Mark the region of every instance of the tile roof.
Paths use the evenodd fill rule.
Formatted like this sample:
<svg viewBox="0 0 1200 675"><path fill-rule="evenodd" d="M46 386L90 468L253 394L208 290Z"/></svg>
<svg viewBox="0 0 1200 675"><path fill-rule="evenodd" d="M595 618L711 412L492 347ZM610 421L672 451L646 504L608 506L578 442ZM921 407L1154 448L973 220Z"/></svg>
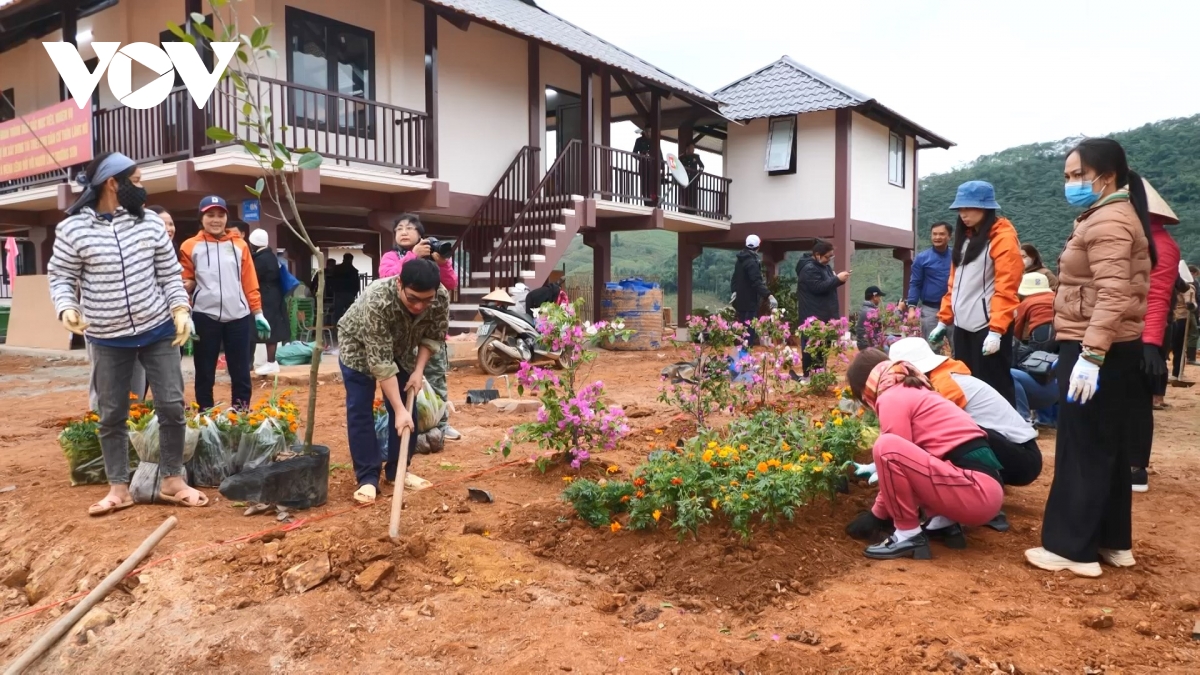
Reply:
<svg viewBox="0 0 1200 675"><path fill-rule="evenodd" d="M632 74L639 78L688 96L700 102L715 106L717 101L713 96L592 34L581 28L536 6L532 1L520 0L427 0L427 4L451 9L488 24L492 24Z"/></svg>
<svg viewBox="0 0 1200 675"><path fill-rule="evenodd" d="M732 120L744 120L859 106L867 102L870 98L817 73L785 56L775 62L717 90L714 94L722 103L722 113Z"/></svg>
<svg viewBox="0 0 1200 675"><path fill-rule="evenodd" d="M714 95L721 103L721 113L729 119L736 121L791 115L844 108L859 108L882 114L911 127L923 144L946 148L955 144L922 127L883 105L873 98L854 90L812 70L785 55L773 63L715 91Z"/></svg>

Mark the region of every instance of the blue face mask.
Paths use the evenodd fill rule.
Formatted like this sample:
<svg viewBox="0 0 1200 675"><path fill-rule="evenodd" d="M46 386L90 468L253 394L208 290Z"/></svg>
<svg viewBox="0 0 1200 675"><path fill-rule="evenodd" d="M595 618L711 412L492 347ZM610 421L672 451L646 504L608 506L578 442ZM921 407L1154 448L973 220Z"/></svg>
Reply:
<svg viewBox="0 0 1200 675"><path fill-rule="evenodd" d="M1094 180L1090 182L1086 181L1070 182L1066 183L1064 191L1066 200L1072 205L1081 208L1085 208L1089 207L1097 201L1100 197L1093 189Z"/></svg>

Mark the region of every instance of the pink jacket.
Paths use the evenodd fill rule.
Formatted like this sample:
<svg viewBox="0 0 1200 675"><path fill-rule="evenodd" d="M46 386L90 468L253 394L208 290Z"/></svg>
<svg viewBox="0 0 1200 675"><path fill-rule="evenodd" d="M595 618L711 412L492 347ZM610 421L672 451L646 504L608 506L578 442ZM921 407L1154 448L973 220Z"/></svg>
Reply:
<svg viewBox="0 0 1200 675"><path fill-rule="evenodd" d="M403 266L407 262L416 258L415 252L409 251L401 257L394 251L389 251L383 255L380 261L378 277L390 277L399 275ZM440 280L443 287L452 291L458 288L458 278L450 260L444 260L439 264Z"/></svg>
<svg viewBox="0 0 1200 675"><path fill-rule="evenodd" d="M1144 343L1162 347L1166 326L1172 314L1171 299L1178 272L1178 267L1181 256L1179 246L1165 228L1161 216L1150 214L1151 236L1157 251L1157 263L1151 271L1144 330L1142 337Z"/></svg>
<svg viewBox="0 0 1200 675"><path fill-rule="evenodd" d="M911 442L934 457L941 458L967 442L987 436L968 414L952 402L933 390L917 389L898 385L890 388L882 393L876 402L881 434L893 434Z"/></svg>

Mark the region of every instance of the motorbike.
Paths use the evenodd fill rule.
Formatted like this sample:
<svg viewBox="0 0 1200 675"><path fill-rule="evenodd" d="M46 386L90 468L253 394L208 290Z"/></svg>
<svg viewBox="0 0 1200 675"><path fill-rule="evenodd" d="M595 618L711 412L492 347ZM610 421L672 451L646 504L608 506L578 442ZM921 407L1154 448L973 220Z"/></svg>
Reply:
<svg viewBox="0 0 1200 675"><path fill-rule="evenodd" d="M542 349L535 321L532 316L516 308L511 299L491 299L485 297L478 308L484 322L477 334L477 356L480 369L492 376L503 375L521 363L527 361L535 365L548 365L559 367L559 354Z"/></svg>

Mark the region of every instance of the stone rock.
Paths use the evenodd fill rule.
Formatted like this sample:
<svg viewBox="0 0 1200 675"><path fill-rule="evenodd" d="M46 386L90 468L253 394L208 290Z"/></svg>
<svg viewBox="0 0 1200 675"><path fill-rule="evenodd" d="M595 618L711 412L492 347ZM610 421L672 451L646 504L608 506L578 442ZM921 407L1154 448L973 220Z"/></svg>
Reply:
<svg viewBox="0 0 1200 675"><path fill-rule="evenodd" d="M465 582L465 576L460 574L453 577L452 582L454 586L462 586Z"/></svg>
<svg viewBox="0 0 1200 675"><path fill-rule="evenodd" d="M971 663L970 658L961 652L952 650L944 652L944 658L956 669L962 669Z"/></svg>
<svg viewBox="0 0 1200 675"><path fill-rule="evenodd" d="M433 604L426 600L421 605L417 611L419 615L431 618L435 616L435 610Z"/></svg>
<svg viewBox="0 0 1200 675"><path fill-rule="evenodd" d="M415 559L420 559L424 558L428 551L428 543L423 537L417 537L407 543L406 548L407 555Z"/></svg>
<svg viewBox="0 0 1200 675"><path fill-rule="evenodd" d="M654 413L651 410L639 407L640 406L632 405L625 408L624 409L627 418L632 419L641 419L649 417Z"/></svg>
<svg viewBox="0 0 1200 675"><path fill-rule="evenodd" d="M628 596L623 593L612 593L598 599L594 606L596 610L606 613L614 613L627 604L628 600Z"/></svg>
<svg viewBox="0 0 1200 675"><path fill-rule="evenodd" d="M356 560L361 563L366 564L387 558L391 554L392 550L390 544L379 542L373 542L367 544L358 550L356 554Z"/></svg>
<svg viewBox="0 0 1200 675"><path fill-rule="evenodd" d="M400 619L407 621L415 620L419 616L417 610L411 608L407 608L400 611Z"/></svg>
<svg viewBox="0 0 1200 675"><path fill-rule="evenodd" d="M463 534L468 535L472 534L477 535L483 535L490 530L484 523L478 522L471 522L464 525L463 530Z"/></svg>
<svg viewBox="0 0 1200 675"><path fill-rule="evenodd" d="M355 585L363 592L368 592L374 590L379 583L393 571L395 567L394 563L384 560L377 560L371 564L357 576L354 580Z"/></svg>
<svg viewBox="0 0 1200 675"><path fill-rule="evenodd" d="M1152 636L1154 633L1152 626L1146 621L1140 621L1135 627L1135 631L1140 634L1146 636Z"/></svg>
<svg viewBox="0 0 1200 675"><path fill-rule="evenodd" d="M1200 609L1200 604L1193 595L1185 594L1180 597L1175 603L1175 607L1181 611L1188 612L1193 612Z"/></svg>
<svg viewBox="0 0 1200 675"><path fill-rule="evenodd" d="M541 405L540 401L535 400L523 399L498 398L489 403L496 411L511 414L523 414L534 413L539 409Z"/></svg>
<svg viewBox="0 0 1200 675"><path fill-rule="evenodd" d="M1114 624L1114 619L1111 614L1102 612L1093 612L1085 616L1082 622L1085 627L1091 628L1097 630L1104 630L1112 628Z"/></svg>
<svg viewBox="0 0 1200 675"><path fill-rule="evenodd" d="M79 621L71 631L71 635L78 644L85 644L92 641L96 632L113 624L116 620L108 611L101 607L94 607Z"/></svg>
<svg viewBox="0 0 1200 675"><path fill-rule="evenodd" d="M817 632L810 630L804 630L799 633L793 634L788 634L786 637L787 640L815 646L820 644L821 640L821 636Z"/></svg>
<svg viewBox="0 0 1200 675"><path fill-rule="evenodd" d="M332 573L331 564L328 553L323 553L311 559L289 569L282 576L284 590L300 593L308 591L324 582Z"/></svg>
<svg viewBox="0 0 1200 675"><path fill-rule="evenodd" d="M3 586L14 589L23 589L28 580L29 574L28 568L14 561L11 561L0 568L0 586Z"/></svg>
<svg viewBox="0 0 1200 675"><path fill-rule="evenodd" d="M262 553L262 564L273 564L279 561L279 550L281 545L279 541L273 541L263 545Z"/></svg>

